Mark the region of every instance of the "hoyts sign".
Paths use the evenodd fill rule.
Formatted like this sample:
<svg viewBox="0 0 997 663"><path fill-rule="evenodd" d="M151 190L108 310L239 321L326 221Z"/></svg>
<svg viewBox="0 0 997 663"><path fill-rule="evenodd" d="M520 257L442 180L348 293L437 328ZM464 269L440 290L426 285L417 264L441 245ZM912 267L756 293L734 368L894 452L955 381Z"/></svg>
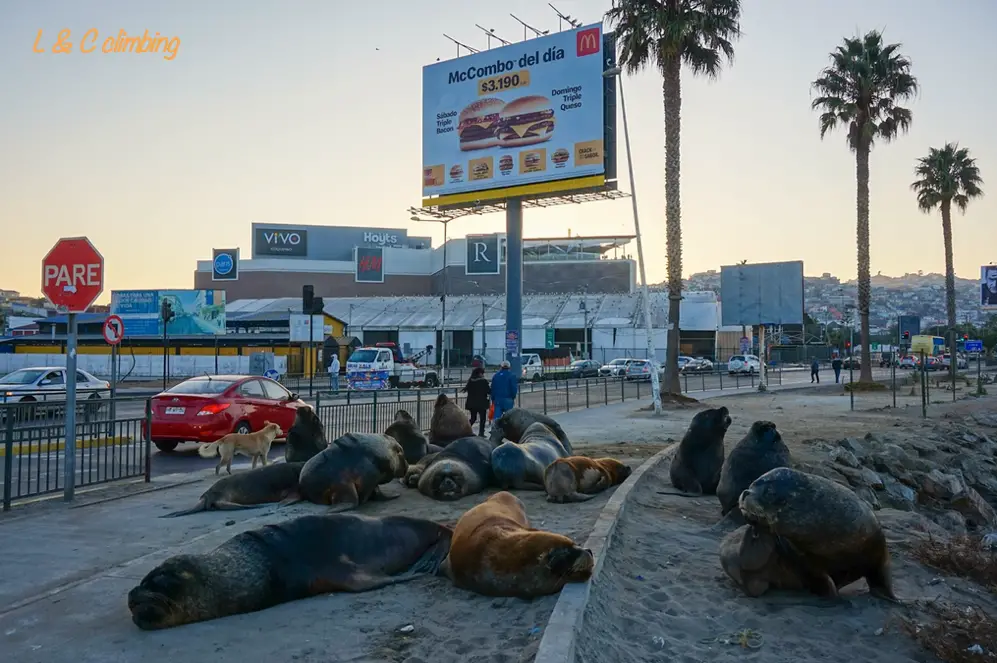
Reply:
<svg viewBox="0 0 997 663"><path fill-rule="evenodd" d="M284 256L307 257L307 230L300 230L256 228L254 239L254 256Z"/></svg>

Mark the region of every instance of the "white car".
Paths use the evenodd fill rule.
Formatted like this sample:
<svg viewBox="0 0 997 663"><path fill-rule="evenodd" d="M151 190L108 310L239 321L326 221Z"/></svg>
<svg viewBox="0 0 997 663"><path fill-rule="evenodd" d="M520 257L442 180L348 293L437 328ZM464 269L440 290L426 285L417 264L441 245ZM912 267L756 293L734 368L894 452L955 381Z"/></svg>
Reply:
<svg viewBox="0 0 997 663"><path fill-rule="evenodd" d="M746 354L748 355L735 355L730 358L727 363L728 373L732 375L737 374L751 374L760 372L760 359L755 355Z"/></svg>
<svg viewBox="0 0 997 663"><path fill-rule="evenodd" d="M32 404L28 417L36 413L62 409L66 399L66 368L56 367L35 367L16 370L0 378L0 405L13 403ZM77 369L76 374L77 401L87 401L87 407L94 411L100 408L100 398L110 397L110 386L108 382L99 379L85 371Z"/></svg>
<svg viewBox="0 0 997 663"><path fill-rule="evenodd" d="M599 371L601 376L618 377L626 376L630 364L635 360L632 358L617 358L602 366Z"/></svg>

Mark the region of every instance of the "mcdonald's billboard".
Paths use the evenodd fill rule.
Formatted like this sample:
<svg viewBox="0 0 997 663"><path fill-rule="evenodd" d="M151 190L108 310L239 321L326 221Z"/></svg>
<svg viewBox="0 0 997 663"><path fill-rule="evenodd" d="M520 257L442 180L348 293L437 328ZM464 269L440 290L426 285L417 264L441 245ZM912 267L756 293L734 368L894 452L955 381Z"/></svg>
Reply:
<svg viewBox="0 0 997 663"><path fill-rule="evenodd" d="M423 155L422 178L424 196L460 194L606 174L606 84L603 74L607 61L601 24L594 24L425 66L423 70Z"/></svg>

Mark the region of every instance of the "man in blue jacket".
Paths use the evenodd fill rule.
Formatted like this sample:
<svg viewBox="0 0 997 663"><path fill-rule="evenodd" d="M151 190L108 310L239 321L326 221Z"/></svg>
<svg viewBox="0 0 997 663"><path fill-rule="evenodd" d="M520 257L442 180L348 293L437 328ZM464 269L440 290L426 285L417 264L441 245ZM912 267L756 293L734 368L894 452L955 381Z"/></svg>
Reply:
<svg viewBox="0 0 997 663"><path fill-rule="evenodd" d="M501 417L503 412L507 411L515 407L515 400L518 388L518 381L510 369L510 362L504 360L500 365L500 369L493 377L491 385L491 394L494 405L494 420L496 421Z"/></svg>

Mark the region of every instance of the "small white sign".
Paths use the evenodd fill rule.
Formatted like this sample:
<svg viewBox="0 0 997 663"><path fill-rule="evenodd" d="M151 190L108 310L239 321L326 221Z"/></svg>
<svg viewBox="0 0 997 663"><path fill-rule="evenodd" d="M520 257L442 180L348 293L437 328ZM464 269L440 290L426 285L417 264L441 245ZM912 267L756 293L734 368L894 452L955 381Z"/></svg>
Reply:
<svg viewBox="0 0 997 663"><path fill-rule="evenodd" d="M328 336L332 335L333 331L331 324L325 323L325 317L320 314L311 316L304 314L290 314L290 342L295 343L322 342ZM312 336L311 325L315 325L314 337Z"/></svg>

